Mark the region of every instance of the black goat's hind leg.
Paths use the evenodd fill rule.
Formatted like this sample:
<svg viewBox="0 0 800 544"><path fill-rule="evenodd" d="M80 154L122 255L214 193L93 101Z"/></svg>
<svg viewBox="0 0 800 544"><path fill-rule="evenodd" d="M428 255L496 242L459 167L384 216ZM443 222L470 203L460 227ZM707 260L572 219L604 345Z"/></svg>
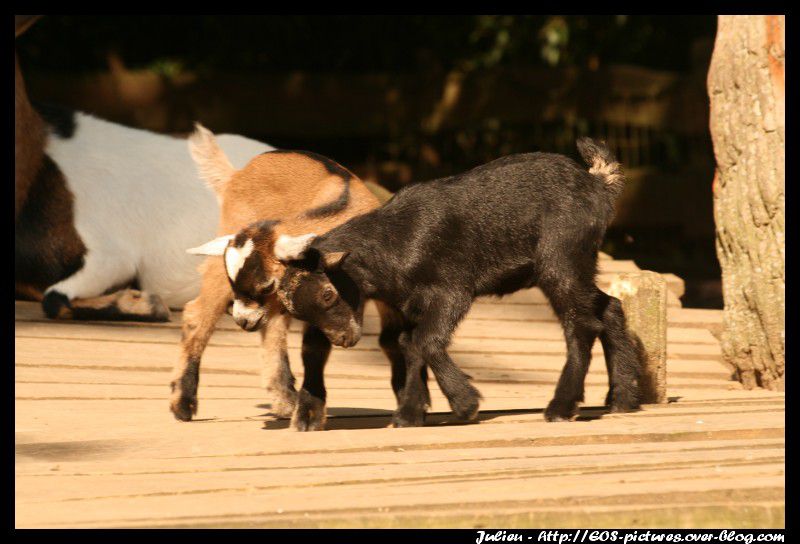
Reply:
<svg viewBox="0 0 800 544"><path fill-rule="evenodd" d="M559 380L554 397L545 410L545 420L550 421L568 421L574 419L578 412L578 404L584 400L584 383L591 359L591 350L595 340L602 330L602 323L594 314L591 294L593 290L588 290L589 296L582 290L573 290L567 293L558 292L544 284L543 289L560 319L564 331L567 347L567 360Z"/></svg>
<svg viewBox="0 0 800 544"><path fill-rule="evenodd" d="M620 301L598 290L597 299L597 314L603 322L603 329L600 338L609 375L609 389L605 404L610 407L611 412L628 412L638 409L640 404L639 391L639 374L643 361L643 353L638 341L627 329L624 313Z"/></svg>

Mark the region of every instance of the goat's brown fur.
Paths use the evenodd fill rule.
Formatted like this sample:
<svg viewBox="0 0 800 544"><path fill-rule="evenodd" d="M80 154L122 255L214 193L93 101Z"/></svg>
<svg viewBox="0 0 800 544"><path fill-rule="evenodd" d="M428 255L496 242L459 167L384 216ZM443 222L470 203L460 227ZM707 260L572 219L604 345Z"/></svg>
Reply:
<svg viewBox="0 0 800 544"><path fill-rule="evenodd" d="M15 222L18 217L25 201L29 190L41 167L44 154L45 134L45 127L44 122L32 106L28 98L20 70L17 55L15 51Z"/></svg>
<svg viewBox="0 0 800 544"><path fill-rule="evenodd" d="M273 255L274 239L281 234L322 233L354 217L377 207L379 202L362 181L329 159L305 152L279 151L268 152L255 157L242 170L234 171L226 181L226 172L230 172L230 164L215 142L211 133L198 126L190 141L190 149L201 175L216 193L221 206L219 236L233 234L253 223L265 219L280 220L275 226L274 235L261 240L256 248L263 260L264 270L278 281L283 277L284 267ZM201 356L219 319L231 303L233 296L222 257L209 257L201 266L202 282L200 295L186 305L183 315L181 355L173 373L171 409L177 419L190 420L198 408L196 395ZM262 360L264 367L263 382L273 395L273 412L284 417L292 416L297 397L287 355L286 336L290 319L273 293L267 304L267 320L262 330ZM320 209L341 198L344 190L349 190L349 198L341 210L320 216L308 212Z"/></svg>

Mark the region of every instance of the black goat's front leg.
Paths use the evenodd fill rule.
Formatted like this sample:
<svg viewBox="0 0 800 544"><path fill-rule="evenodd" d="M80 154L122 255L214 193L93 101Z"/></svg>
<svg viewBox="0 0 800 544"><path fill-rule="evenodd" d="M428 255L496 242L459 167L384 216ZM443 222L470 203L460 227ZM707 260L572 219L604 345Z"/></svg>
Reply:
<svg viewBox="0 0 800 544"><path fill-rule="evenodd" d="M324 368L331 350L331 343L321 330L311 325L306 325L303 336L302 355L304 370L304 378L302 387L297 398L297 405L291 423L292 428L299 431L315 431L324 429L326 418L326 391L324 383Z"/></svg>
<svg viewBox="0 0 800 544"><path fill-rule="evenodd" d="M404 332L400 338L407 365L406 384L402 392L398 408L392 421L396 427L407 426L418 426L424 423L427 387L423 387L423 373L426 365L432 370L441 390L448 400L453 412L459 419L472 420L477 416L481 395L469 381L469 377L455 365L446 350L455 329L470 307L471 298L459 298L450 295L441 299L427 298L427 310L413 330Z"/></svg>
<svg viewBox="0 0 800 544"><path fill-rule="evenodd" d="M381 302L375 300L381 322L381 332L379 338L379 345L391 364L391 385L399 406L406 380L406 372L407 362L399 340L400 336L406 328L401 313ZM425 411L431 407L430 395L427 384L427 366L423 366L420 372L424 393L424 399Z"/></svg>
<svg viewBox="0 0 800 544"><path fill-rule="evenodd" d="M602 321L603 330L600 336L609 377L609 389L606 399L606 405L610 407L612 412L628 412L638 409L640 404L639 391L639 373L643 363L643 355L642 350L637 341L627 329L624 313L619 299L609 296L598 289L596 308L596 313Z"/></svg>

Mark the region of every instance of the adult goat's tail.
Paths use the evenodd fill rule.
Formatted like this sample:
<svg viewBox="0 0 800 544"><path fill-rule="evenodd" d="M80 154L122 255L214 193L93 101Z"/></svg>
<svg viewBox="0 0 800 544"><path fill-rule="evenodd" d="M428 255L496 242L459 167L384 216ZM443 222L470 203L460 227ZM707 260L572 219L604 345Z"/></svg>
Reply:
<svg viewBox="0 0 800 544"><path fill-rule="evenodd" d="M624 176L621 163L614 157L612 153L603 141L598 141L587 137L583 137L578 139L576 143L580 155L589 167L589 172L601 179L609 191L616 197L622 189L624 184Z"/></svg>
<svg viewBox="0 0 800 544"><path fill-rule="evenodd" d="M217 198L221 201L225 186L236 171L223 151L219 146L213 133L199 123L195 123L195 129L188 139L189 151L197 167L199 175L215 193Z"/></svg>

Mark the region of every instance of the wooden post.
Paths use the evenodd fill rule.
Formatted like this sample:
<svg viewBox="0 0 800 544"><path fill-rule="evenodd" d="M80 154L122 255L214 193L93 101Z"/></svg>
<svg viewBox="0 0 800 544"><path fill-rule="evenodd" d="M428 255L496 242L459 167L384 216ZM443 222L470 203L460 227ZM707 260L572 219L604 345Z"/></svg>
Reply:
<svg viewBox="0 0 800 544"><path fill-rule="evenodd" d="M649 271L619 274L609 287L609 294L620 299L629 331L641 340L646 357L640 380L641 399L643 404L662 403L667 402L666 389L667 292L666 281L659 273Z"/></svg>

